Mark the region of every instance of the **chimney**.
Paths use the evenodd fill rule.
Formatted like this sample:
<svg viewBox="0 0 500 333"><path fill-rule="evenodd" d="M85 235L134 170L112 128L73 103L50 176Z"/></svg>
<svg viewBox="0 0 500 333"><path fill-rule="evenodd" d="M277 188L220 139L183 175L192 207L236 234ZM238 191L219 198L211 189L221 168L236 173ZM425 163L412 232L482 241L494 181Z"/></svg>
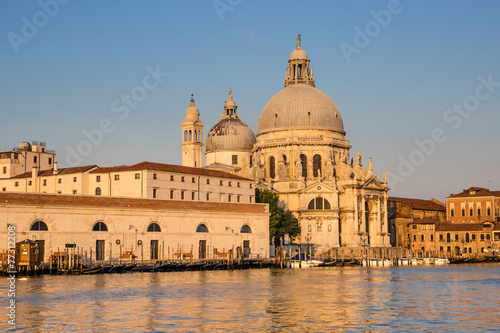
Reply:
<svg viewBox="0 0 500 333"><path fill-rule="evenodd" d="M57 175L58 171L58 162L54 161L53 168L53 174L56 175Z"/></svg>
<svg viewBox="0 0 500 333"><path fill-rule="evenodd" d="M38 191L38 168L37 166L33 166L32 169L32 188L34 193L37 193Z"/></svg>

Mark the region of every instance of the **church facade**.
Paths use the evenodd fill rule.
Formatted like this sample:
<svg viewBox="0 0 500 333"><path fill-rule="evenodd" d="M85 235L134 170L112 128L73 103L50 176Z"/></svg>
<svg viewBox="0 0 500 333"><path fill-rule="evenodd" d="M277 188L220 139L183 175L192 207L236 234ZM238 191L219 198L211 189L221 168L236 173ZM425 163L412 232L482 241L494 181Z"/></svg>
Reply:
<svg viewBox="0 0 500 333"><path fill-rule="evenodd" d="M285 208L290 210L299 221L301 229L301 242L314 245L318 254L336 247L390 247L390 239L388 231L387 200L388 185L385 176L374 175L371 158L366 168L360 153L351 158L349 141L344 138L346 134L340 112L332 100L325 94L316 88L312 69L307 53L302 48L299 34L296 47L291 53L285 75L284 88L269 100L261 114L256 135L241 121L231 90L218 123L208 132L205 147L206 168L225 171L253 179L259 187L277 193ZM192 134L194 124L199 124L199 111L192 100L186 112L186 120L180 125L183 129L183 164L187 166L201 165L199 154L188 154L192 151L201 151L203 144L198 133L196 139ZM195 130L202 134L202 125Z"/></svg>

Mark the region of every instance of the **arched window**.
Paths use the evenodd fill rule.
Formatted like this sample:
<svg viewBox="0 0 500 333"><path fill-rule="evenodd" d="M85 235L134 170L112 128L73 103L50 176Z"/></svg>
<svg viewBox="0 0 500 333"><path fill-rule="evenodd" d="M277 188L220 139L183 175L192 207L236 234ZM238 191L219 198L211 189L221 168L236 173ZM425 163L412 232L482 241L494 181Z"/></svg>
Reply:
<svg viewBox="0 0 500 333"><path fill-rule="evenodd" d="M185 131L184 132L184 140L185 142L188 141L188 134L187 130Z"/></svg>
<svg viewBox="0 0 500 333"><path fill-rule="evenodd" d="M331 209L331 205L330 205L329 201L321 197L316 197L310 201L308 205L308 209L313 210L315 209L316 210Z"/></svg>
<svg viewBox="0 0 500 333"><path fill-rule="evenodd" d="M451 242L451 234L449 233L447 233L446 238L446 240L448 243Z"/></svg>
<svg viewBox="0 0 500 333"><path fill-rule="evenodd" d="M92 231L108 231L107 225L103 222L98 222L94 224Z"/></svg>
<svg viewBox="0 0 500 333"><path fill-rule="evenodd" d="M275 178L275 159L274 157L270 157L269 162L269 168L270 174L270 178L273 179Z"/></svg>
<svg viewBox="0 0 500 333"><path fill-rule="evenodd" d="M30 230L31 231L48 231L48 228L45 222L38 220L31 225Z"/></svg>
<svg viewBox="0 0 500 333"><path fill-rule="evenodd" d="M317 154L313 156L313 173L314 177L319 177L322 175L321 160L321 156Z"/></svg>
<svg viewBox="0 0 500 333"><path fill-rule="evenodd" d="M240 231L240 233L250 233L252 232L250 227L247 225L243 225Z"/></svg>
<svg viewBox="0 0 500 333"><path fill-rule="evenodd" d="M148 226L147 232L161 232L161 228L160 227L157 223L154 222L152 223Z"/></svg>
<svg viewBox="0 0 500 333"><path fill-rule="evenodd" d="M465 236L465 242L468 243L470 242L470 237L469 233L466 233Z"/></svg>
<svg viewBox="0 0 500 333"><path fill-rule="evenodd" d="M96 196L100 196L101 194L101 188L99 187L98 186L95 190L95 194Z"/></svg>
<svg viewBox="0 0 500 333"><path fill-rule="evenodd" d="M203 224L201 224L197 227L196 232L199 233L207 233L209 232L207 226Z"/></svg>
<svg viewBox="0 0 500 333"><path fill-rule="evenodd" d="M198 140L198 131L195 130L194 133L194 141L197 142Z"/></svg>
<svg viewBox="0 0 500 333"><path fill-rule="evenodd" d="M307 177L307 159L306 155L302 154L300 156L302 167L302 177Z"/></svg>

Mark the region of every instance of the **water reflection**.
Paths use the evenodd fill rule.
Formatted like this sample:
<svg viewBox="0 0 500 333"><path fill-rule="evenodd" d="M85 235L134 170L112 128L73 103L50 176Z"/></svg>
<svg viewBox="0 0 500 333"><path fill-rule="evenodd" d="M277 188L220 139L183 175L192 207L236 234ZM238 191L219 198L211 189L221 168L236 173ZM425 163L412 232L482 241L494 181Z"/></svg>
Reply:
<svg viewBox="0 0 500 333"><path fill-rule="evenodd" d="M493 330L500 326L500 319L494 314L500 305L497 295L500 284L498 265L474 266L374 268L360 267L290 270L264 270L151 273L81 276L48 276L18 280L17 311L18 325L14 330L64 332L68 331L119 332L162 331L166 332L265 331L270 332L281 330L289 332L320 331L482 331Z"/></svg>

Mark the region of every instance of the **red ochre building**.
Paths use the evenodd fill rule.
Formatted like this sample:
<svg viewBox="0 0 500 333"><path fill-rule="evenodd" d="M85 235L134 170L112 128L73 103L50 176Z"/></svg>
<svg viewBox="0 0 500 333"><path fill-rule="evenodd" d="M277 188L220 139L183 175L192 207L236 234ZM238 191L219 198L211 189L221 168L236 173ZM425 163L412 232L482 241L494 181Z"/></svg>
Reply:
<svg viewBox="0 0 500 333"><path fill-rule="evenodd" d="M446 214L443 219L442 207L440 211L430 203L426 210L424 200L401 198L389 198L390 223L396 228L396 239L397 246L406 247L421 257L463 257L467 258L476 257L486 257L498 255L500 248L500 191L492 191L484 188L472 187L457 194L452 194L446 198Z"/></svg>

